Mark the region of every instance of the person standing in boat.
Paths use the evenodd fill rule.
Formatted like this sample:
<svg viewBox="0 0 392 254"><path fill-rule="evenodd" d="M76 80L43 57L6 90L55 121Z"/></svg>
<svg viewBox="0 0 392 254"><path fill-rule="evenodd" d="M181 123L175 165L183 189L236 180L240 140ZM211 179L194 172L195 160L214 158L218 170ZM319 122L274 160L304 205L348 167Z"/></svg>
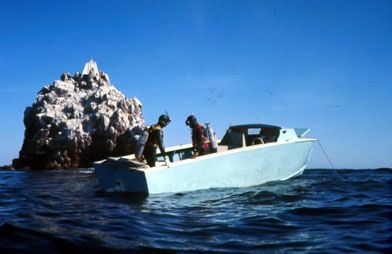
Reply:
<svg viewBox="0 0 392 254"><path fill-rule="evenodd" d="M148 130L149 134L148 137L143 153L144 157L147 161L147 163L150 167L154 167L156 162L156 151L157 145L159 148L161 153L164 157L165 161L167 161L166 158L165 149L163 141L163 131L162 129L168 125L171 121L170 117L167 115L161 115L158 120L158 122L156 125L152 125Z"/></svg>
<svg viewBox="0 0 392 254"><path fill-rule="evenodd" d="M209 146L209 141L207 137L203 134L203 125L198 123L197 119L194 115L190 115L186 120L186 125L190 127L192 130L192 141L194 154L192 158L206 154L207 150Z"/></svg>

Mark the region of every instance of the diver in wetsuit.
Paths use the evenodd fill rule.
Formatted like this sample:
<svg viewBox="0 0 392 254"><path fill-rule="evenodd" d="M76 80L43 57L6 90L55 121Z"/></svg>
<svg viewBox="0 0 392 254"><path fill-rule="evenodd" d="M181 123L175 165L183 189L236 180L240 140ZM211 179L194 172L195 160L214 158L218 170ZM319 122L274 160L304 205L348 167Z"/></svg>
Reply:
<svg viewBox="0 0 392 254"><path fill-rule="evenodd" d="M197 119L194 115L190 115L186 120L185 124L189 126L192 130L192 139L193 151L194 153L192 157L193 158L206 154L208 150L209 144L209 140L203 133L203 125L198 123Z"/></svg>
<svg viewBox="0 0 392 254"><path fill-rule="evenodd" d="M154 167L156 162L156 151L157 145L159 148L161 153L164 157L164 158L166 162L165 146L164 148L163 139L163 128L168 125L171 121L170 117L167 115L161 115L158 120L157 124L150 127L148 131L149 133L147 141L145 145L144 152L143 151L144 156L147 161L147 163L150 167Z"/></svg>

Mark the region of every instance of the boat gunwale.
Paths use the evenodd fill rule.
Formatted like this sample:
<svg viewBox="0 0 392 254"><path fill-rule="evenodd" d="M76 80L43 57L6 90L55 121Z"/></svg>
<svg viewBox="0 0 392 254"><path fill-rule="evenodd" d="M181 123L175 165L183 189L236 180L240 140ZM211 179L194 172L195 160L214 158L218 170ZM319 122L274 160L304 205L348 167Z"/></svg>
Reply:
<svg viewBox="0 0 392 254"><path fill-rule="evenodd" d="M205 160L226 155L231 154L237 153L243 151L249 151L259 149L263 149L269 147L276 146L293 143L314 142L318 139L312 138L297 138L299 139L283 141L274 142L243 147L241 147L215 153L212 153L197 157L192 159L192 158L182 160L169 163L169 165L158 165L154 167L146 168L129 168L132 170L136 170L144 172L152 172L179 166L185 164L193 163L195 161ZM156 155L159 156L160 154Z"/></svg>

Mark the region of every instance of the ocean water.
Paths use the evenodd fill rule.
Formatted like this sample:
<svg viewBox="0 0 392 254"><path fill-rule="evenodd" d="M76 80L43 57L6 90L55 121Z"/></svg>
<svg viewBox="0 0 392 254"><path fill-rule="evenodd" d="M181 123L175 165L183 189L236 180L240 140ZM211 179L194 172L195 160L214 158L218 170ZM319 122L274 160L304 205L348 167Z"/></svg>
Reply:
<svg viewBox="0 0 392 254"><path fill-rule="evenodd" d="M0 171L0 251L11 253L70 253L74 252L93 253L391 253L392 247L392 169L362 170L331 170L307 169L301 177L282 182L274 182L250 188L233 188L204 190L182 193L160 194L141 197L104 193L99 188L93 170L56 171L50 172Z"/></svg>

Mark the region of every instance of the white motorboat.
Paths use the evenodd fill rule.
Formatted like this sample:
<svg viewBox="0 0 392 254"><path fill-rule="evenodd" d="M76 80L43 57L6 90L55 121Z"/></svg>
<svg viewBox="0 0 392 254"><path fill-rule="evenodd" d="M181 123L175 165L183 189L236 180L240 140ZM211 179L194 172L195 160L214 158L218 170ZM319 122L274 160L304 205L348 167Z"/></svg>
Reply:
<svg viewBox="0 0 392 254"><path fill-rule="evenodd" d="M134 155L108 159L95 163L95 173L101 188L110 192L115 191L151 194L171 192L177 193L202 189L230 187L247 187L259 185L271 181L286 180L301 175L306 168L314 143L317 139L304 137L310 129L303 129L283 128L276 126L260 124L248 124L242 125L230 126L225 135L217 147L217 152L205 155L192 159L192 144L170 147L166 149L166 154L170 159L169 163L158 160L156 166L151 168L145 164L134 161Z"/></svg>

